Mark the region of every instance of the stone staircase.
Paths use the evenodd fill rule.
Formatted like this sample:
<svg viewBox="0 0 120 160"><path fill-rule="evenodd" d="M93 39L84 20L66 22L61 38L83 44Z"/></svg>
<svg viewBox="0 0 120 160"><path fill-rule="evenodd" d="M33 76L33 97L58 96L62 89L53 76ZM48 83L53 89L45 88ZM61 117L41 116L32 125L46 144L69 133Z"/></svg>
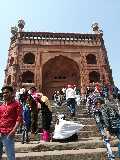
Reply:
<svg viewBox="0 0 120 160"><path fill-rule="evenodd" d="M42 142L33 140L28 144L21 144L20 140L22 135L18 134L16 136L16 142L15 146L16 152L16 160L22 160L24 157L24 160L74 160L102 160L107 160L106 153L106 148L104 148L104 145L102 140L96 128L95 122L93 118L90 118L84 105L78 106L76 109L76 117L71 118L68 113L67 107L65 106L59 106L61 107L55 106L52 102L53 114L53 120L51 128L51 131L53 131L56 120L56 116L59 111L59 113L63 113L66 115L66 119L81 123L85 125L85 126L81 131L79 135L79 141L77 142L62 143L56 142ZM117 139L113 138L115 139L112 142L113 151L117 153ZM3 155L3 160L6 160L6 154ZM41 117L41 114L39 114L39 117ZM115 159L118 160L118 158Z"/></svg>
<svg viewBox="0 0 120 160"><path fill-rule="evenodd" d="M65 114L66 118L66 120L71 120L85 125L85 126L81 131L79 135L79 138L84 138L89 137L87 138L92 137L96 137L100 136L98 131L96 127L96 125L94 119L89 116L87 112L87 110L85 106L86 105L81 105L76 108L76 116L72 118L69 116L69 112L67 107L64 105L65 106L55 107L53 105L53 117L52 128L54 128L54 126L56 119L56 114L54 113L61 113Z"/></svg>
<svg viewBox="0 0 120 160"><path fill-rule="evenodd" d="M15 146L16 152L16 160L22 160L24 157L24 160L74 160L72 159L77 160L107 160L106 154L106 150L103 145L102 140L99 140L101 139L95 137L95 138L88 139L84 139L77 142L62 143L54 142L48 142L40 143L36 141L29 142L31 143L29 144L21 144L20 142L16 142ZM118 151L117 150L116 146L117 140L114 140L112 144L114 152ZM7 160L6 157L5 153L3 156L3 160ZM118 160L118 158L115 159Z"/></svg>

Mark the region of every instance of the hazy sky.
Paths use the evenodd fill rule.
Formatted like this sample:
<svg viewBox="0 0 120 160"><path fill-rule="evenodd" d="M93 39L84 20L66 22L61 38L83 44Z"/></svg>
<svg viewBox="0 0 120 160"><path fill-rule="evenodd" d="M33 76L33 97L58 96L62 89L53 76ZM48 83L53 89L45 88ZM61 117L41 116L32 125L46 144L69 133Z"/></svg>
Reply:
<svg viewBox="0 0 120 160"><path fill-rule="evenodd" d="M25 27L25 31L40 31L63 32L74 32L87 33L91 31L91 26L93 22L98 22L104 34L105 45L107 50L109 61L111 68L112 68L114 81L117 86L120 87L120 68L119 70L120 62L120 6L120 0L0 0L0 20L1 18L0 27L0 73L1 77L0 82L0 89L3 84L4 76L4 70L6 66L9 46L11 33L10 34L10 30L11 26L17 25L18 20L22 18L26 23Z"/></svg>

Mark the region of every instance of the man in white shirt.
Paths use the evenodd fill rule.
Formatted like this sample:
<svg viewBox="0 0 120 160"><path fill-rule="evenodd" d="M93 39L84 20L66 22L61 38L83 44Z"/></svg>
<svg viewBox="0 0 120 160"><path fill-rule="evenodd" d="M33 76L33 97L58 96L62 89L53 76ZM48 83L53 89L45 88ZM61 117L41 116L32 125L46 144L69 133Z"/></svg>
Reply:
<svg viewBox="0 0 120 160"><path fill-rule="evenodd" d="M75 97L76 93L72 85L69 84L67 87L66 91L66 95L67 105L70 112L70 114L72 117L75 116L75 108L76 104Z"/></svg>

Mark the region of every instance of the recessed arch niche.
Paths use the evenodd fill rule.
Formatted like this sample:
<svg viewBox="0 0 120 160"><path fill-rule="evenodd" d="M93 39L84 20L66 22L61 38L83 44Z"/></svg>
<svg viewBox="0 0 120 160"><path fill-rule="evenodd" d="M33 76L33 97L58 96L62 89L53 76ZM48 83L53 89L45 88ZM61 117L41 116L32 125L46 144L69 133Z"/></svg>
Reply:
<svg viewBox="0 0 120 160"><path fill-rule="evenodd" d="M51 59L44 64L42 71L42 89L45 94L51 98L55 90L59 90L68 85L66 84L76 84L78 87L80 84L80 72L79 67L77 63L71 59L67 57L63 56L59 55L61 56L57 56Z"/></svg>

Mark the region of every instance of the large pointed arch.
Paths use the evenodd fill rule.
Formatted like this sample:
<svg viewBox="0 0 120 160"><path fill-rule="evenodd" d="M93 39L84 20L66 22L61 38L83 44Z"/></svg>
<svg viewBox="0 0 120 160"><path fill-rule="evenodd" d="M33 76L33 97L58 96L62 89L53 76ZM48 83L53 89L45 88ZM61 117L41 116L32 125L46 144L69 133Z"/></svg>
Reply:
<svg viewBox="0 0 120 160"><path fill-rule="evenodd" d="M64 87L69 83L72 84L76 84L78 87L80 84L80 72L79 67L77 63L71 59L67 57L61 55L59 56L54 57L56 58L51 59L44 64L42 72L42 88L44 92L47 96L51 97L55 90L58 90Z"/></svg>

